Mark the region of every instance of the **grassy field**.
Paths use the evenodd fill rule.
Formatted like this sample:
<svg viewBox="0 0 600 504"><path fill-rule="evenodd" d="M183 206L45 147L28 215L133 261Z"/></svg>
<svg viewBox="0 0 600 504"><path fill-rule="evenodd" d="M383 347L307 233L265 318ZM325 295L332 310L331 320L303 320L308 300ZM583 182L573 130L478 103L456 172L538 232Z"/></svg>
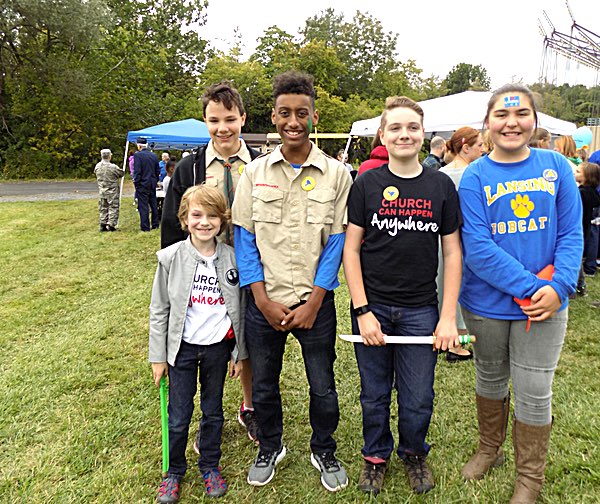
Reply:
<svg viewBox="0 0 600 504"><path fill-rule="evenodd" d="M152 503L161 474L159 391L154 387L147 358L147 327L149 299L159 233L139 233L137 216L129 198L123 203L120 232L98 233L96 201L0 203L0 321L0 403L0 503ZM351 345L338 341L337 380L342 418L336 436L339 446L338 455L349 471L351 486L336 495L326 493L309 461L308 393L298 343L289 338L282 381L285 423L284 441L289 451L271 485L258 490L245 483L246 472L256 453L235 417L242 396L237 382L227 382L222 466L231 489L222 502L360 502L366 500L356 486L360 468L361 428L358 375ZM541 503L596 503L600 501L600 323L600 311L588 302L600 299L600 279L589 279L590 296L572 302L568 335L554 383L554 427ZM459 471L476 446L473 363L449 364L440 357L436 378L436 404L428 440L433 446L429 459L438 486L426 496L412 495L398 459L393 461L379 502L498 503L509 501L514 479L514 459L508 439L508 462L481 482L464 484ZM190 442L188 454L191 467L182 487L182 504L205 500ZM337 294L340 333L349 332L348 295L344 285Z"/></svg>

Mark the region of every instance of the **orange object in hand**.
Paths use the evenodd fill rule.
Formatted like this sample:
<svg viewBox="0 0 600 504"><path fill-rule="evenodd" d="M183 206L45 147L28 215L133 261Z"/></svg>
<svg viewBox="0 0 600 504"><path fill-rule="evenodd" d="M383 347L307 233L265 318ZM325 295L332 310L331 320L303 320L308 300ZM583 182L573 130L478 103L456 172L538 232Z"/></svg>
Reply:
<svg viewBox="0 0 600 504"><path fill-rule="evenodd" d="M552 280L554 272L554 266L551 264L545 267L536 275L538 278L550 281ZM514 301L520 306L529 306L531 303L531 297L521 299L514 297ZM526 327L526 332L529 332L531 321L529 318Z"/></svg>

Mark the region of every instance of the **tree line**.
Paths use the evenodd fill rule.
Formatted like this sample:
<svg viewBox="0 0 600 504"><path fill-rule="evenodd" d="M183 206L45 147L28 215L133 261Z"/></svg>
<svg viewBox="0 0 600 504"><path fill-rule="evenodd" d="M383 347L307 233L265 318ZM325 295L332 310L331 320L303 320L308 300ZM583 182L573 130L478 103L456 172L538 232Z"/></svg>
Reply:
<svg viewBox="0 0 600 504"><path fill-rule="evenodd" d="M284 70L297 69L314 74L321 131L348 132L353 121L380 115L386 95L405 95L419 101L471 89L488 90L491 82L484 66L459 63L444 77L426 76L414 60L399 61L395 48L401 34L385 31L380 21L367 13L357 11L351 20L329 8L307 19L297 34L290 34L276 26L269 27L258 40L257 47L248 59L241 58L243 42L237 34L232 49L226 53L214 50L203 36L208 0L156 0L148 3L132 0L3 0L0 8L0 168L3 178L88 177L101 148L111 147L117 160L127 132L164 122L202 116L198 99L206 86L228 77L242 93L248 116L244 132L261 133L272 131L270 117L272 77ZM534 84L533 89L541 95L541 110L564 119L583 123L598 100L598 87L590 89L580 86Z"/></svg>

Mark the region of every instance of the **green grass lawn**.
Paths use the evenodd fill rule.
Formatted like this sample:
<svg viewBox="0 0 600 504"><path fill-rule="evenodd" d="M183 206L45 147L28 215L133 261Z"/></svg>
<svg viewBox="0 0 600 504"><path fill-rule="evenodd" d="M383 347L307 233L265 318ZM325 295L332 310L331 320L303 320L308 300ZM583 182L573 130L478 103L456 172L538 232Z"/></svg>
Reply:
<svg viewBox="0 0 600 504"><path fill-rule="evenodd" d="M119 233L98 233L96 201L0 203L0 351L0 503L117 503L152 502L161 477L160 416L158 390L154 387L147 358L148 307L159 233L139 233L136 213L129 198L124 200ZM242 396L237 382L229 381L226 387L222 467L231 488L222 502L360 502L366 500L356 486L361 463L361 413L359 403L359 380L351 344L338 341L336 369L342 419L337 432L338 454L350 474L351 485L336 495L327 494L309 460L308 392L298 342L289 337L282 380L285 423L284 441L289 451L271 484L259 490L246 484L246 472L256 452L235 417ZM588 304L600 298L600 280L590 279L589 296L572 302L568 334L554 384L554 427L541 503L596 503L600 501L600 324L600 310ZM398 459L394 459L378 502L499 503L509 500L514 479L514 459L509 439L506 444L509 461L481 482L463 483L459 471L477 445L473 363L449 364L440 357L436 378L436 404L428 439L433 447L429 458L438 486L426 496L412 495ZM190 442L188 454L191 467L182 487L182 504L205 500ZM337 294L338 333L350 332L347 289L343 285ZM196 411L192 433L196 431L198 416Z"/></svg>

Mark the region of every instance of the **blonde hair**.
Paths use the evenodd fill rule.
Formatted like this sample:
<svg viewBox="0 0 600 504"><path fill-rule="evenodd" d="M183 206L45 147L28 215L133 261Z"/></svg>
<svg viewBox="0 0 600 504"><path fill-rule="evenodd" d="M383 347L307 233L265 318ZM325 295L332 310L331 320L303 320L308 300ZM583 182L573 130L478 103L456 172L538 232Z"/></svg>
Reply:
<svg viewBox="0 0 600 504"><path fill-rule="evenodd" d="M486 153L490 153L493 149L494 148L494 144L491 138L491 134L489 129L487 129L483 131L482 135L484 147L484 149Z"/></svg>
<svg viewBox="0 0 600 504"><path fill-rule="evenodd" d="M576 157L576 145L574 140L572 136L567 135L561 136L555 140L555 146L561 154L567 157Z"/></svg>
<svg viewBox="0 0 600 504"><path fill-rule="evenodd" d="M222 192L215 188L203 184L190 187L187 189L182 197L178 213L179 222L184 231L189 231L185 220L188 215L191 204L202 206L208 212L214 213L221 219L221 225L218 235L225 229L231 218L231 212L227 204L227 200Z"/></svg>

